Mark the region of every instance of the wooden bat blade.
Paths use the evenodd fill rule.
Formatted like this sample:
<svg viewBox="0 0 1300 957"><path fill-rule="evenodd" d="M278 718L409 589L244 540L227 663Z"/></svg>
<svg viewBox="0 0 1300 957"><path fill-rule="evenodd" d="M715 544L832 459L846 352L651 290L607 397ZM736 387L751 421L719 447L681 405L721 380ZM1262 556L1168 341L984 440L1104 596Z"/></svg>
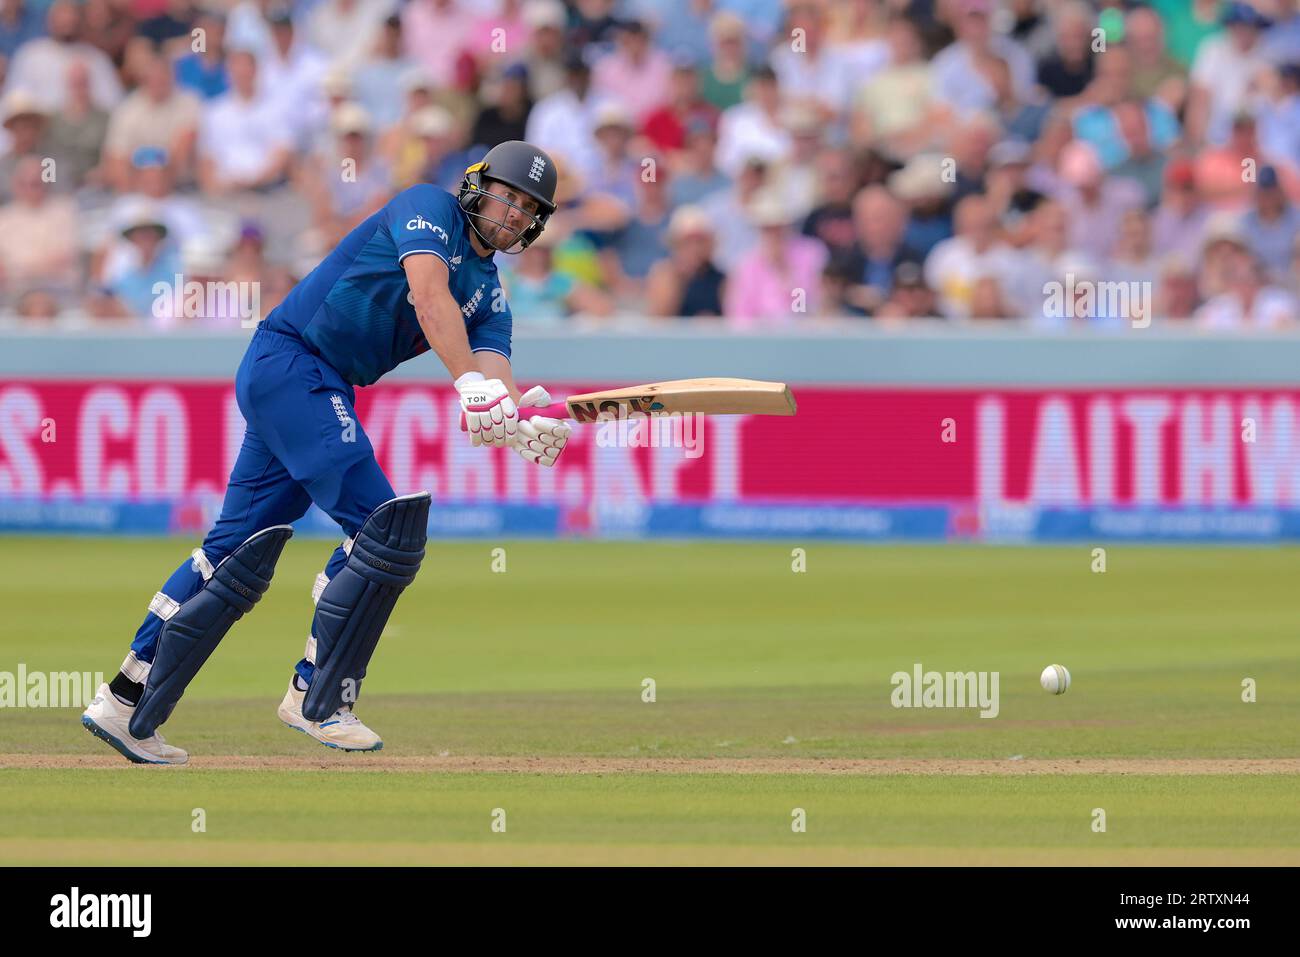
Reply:
<svg viewBox="0 0 1300 957"><path fill-rule="evenodd" d="M662 415L675 413L780 415L789 417L796 413L796 402L789 387L784 383L732 378L697 378L670 381L569 396L566 401L543 408L530 407L518 410L520 419L541 416L560 419L571 418L580 423L597 421L599 417L635 413ZM460 431L467 431L463 412L460 418Z"/></svg>
<svg viewBox="0 0 1300 957"><path fill-rule="evenodd" d="M625 388L569 396L566 401L568 416L579 422L593 422L601 415L641 413L652 415L680 413L778 415L795 415L796 404L789 387L784 383L732 378L697 378L653 383Z"/></svg>

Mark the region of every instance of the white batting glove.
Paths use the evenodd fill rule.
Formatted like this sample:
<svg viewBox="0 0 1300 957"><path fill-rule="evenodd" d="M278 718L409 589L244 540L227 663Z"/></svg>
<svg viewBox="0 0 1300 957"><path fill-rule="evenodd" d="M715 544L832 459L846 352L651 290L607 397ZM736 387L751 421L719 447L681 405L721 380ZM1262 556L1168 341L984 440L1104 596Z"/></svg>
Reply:
<svg viewBox="0 0 1300 957"><path fill-rule="evenodd" d="M529 462L546 467L552 467L565 447L572 429L571 425L564 420L542 416L521 418L518 423L518 433L514 446L517 452ZM522 395L519 404L520 408L549 406L553 403L551 397L543 386L535 386Z"/></svg>
<svg viewBox="0 0 1300 957"><path fill-rule="evenodd" d="M476 371L465 373L454 381L460 396L460 404L472 445L476 447L482 445L495 446L512 445L517 434L518 421L516 405L504 383L499 379L487 379L482 373Z"/></svg>

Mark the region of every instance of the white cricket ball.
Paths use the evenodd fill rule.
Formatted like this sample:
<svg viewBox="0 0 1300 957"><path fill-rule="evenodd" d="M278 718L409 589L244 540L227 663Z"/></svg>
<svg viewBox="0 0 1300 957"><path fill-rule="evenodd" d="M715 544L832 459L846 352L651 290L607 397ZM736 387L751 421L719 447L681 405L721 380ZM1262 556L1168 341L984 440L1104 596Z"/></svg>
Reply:
<svg viewBox="0 0 1300 957"><path fill-rule="evenodd" d="M1071 679L1069 671L1063 666L1058 664L1052 664L1045 668L1040 677L1040 682L1044 690L1049 693L1058 695L1063 694L1069 689Z"/></svg>

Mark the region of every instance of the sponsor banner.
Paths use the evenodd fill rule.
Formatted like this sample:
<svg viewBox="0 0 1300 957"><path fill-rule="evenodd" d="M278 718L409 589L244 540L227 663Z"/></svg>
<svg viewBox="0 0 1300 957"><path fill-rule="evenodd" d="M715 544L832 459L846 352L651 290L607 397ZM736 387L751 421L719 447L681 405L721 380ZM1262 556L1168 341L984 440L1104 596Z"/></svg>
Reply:
<svg viewBox="0 0 1300 957"><path fill-rule="evenodd" d="M455 391L448 386L381 384L357 392L358 419L399 494L428 488L436 499L430 530L437 536L557 535L1061 540L1093 539L1270 541L1300 536L1300 391L1284 389L887 389L794 386L800 412L794 418L745 416L687 417L581 426L555 469L538 469L509 451L473 449L459 429ZM214 518L245 429L230 383L11 381L0 383L0 531L202 532ZM299 522L304 531L338 534L329 518L313 510ZM547 383L555 395L610 387L611 382Z"/></svg>

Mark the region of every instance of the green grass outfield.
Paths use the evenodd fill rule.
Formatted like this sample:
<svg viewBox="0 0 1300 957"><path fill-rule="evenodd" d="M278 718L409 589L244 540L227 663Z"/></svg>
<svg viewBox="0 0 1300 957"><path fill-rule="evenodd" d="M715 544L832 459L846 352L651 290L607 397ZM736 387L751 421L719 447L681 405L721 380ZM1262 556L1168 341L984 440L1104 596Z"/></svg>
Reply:
<svg viewBox="0 0 1300 957"><path fill-rule="evenodd" d="M267 597L225 640L163 730L192 756L187 768L133 768L81 729L76 709L0 709L0 863L290 863L303 860L384 863L1300 863L1300 549L1109 547L1105 574L1091 572L1091 546L1051 548L854 546L792 542L720 543L432 542L419 579L398 604L357 710L386 739L383 753L340 756L283 727L273 715L310 623L310 587L332 544L304 538L290 542ZM115 671L152 593L194 543L176 539L0 538L0 671ZM928 670L1000 672L1000 714L987 720L973 710L892 708L890 676L919 662ZM1048 696L1036 684L1041 668L1059 661L1075 680L1066 696ZM791 572L791 548L807 548L807 573ZM1242 679L1256 679L1258 701L1241 701ZM506 573L492 572L492 548L505 547ZM791 832L792 809L806 810L807 832ZM1106 810L1106 833L1091 830L1093 808ZM491 830L493 808L505 809L506 833ZM206 812L206 833L191 830L194 808ZM655 679L656 701L642 702L644 678Z"/></svg>

